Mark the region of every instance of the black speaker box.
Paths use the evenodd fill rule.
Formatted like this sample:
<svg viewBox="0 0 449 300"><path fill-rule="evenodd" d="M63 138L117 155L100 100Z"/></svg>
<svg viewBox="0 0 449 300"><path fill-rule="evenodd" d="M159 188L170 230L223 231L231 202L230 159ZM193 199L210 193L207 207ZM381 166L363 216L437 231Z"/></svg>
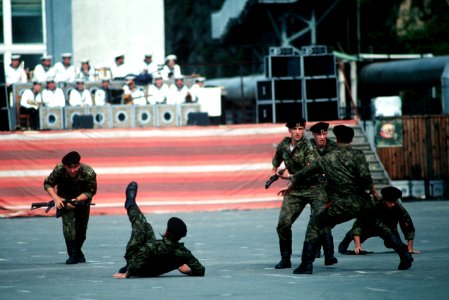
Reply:
<svg viewBox="0 0 449 300"><path fill-rule="evenodd" d="M208 113L202 112L192 112L188 114L188 118L187 125L200 125L205 126L209 125L209 118Z"/></svg>
<svg viewBox="0 0 449 300"><path fill-rule="evenodd" d="M73 121L72 128L75 129L92 129L94 126L94 122L93 115L76 115L73 117Z"/></svg>

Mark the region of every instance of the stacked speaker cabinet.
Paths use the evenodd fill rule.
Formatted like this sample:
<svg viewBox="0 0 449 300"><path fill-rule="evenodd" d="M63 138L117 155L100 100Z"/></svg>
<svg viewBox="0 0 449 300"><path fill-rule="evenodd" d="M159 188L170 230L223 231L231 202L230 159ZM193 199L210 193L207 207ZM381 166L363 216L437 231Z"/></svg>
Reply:
<svg viewBox="0 0 449 300"><path fill-rule="evenodd" d="M84 115L88 114L88 110L87 107L75 107L67 106L64 108L65 122L65 129L72 129L73 124L75 115L76 116Z"/></svg>
<svg viewBox="0 0 449 300"><path fill-rule="evenodd" d="M39 107L40 125L40 129L43 130L60 130L64 129L64 119L63 108L61 107L41 107L40 109Z"/></svg>
<svg viewBox="0 0 449 300"><path fill-rule="evenodd" d="M189 116L190 113L196 113L200 112L200 105L198 104L182 104L180 107L181 124L178 125L182 126L186 126L188 124Z"/></svg>
<svg viewBox="0 0 449 300"><path fill-rule="evenodd" d="M336 72L336 64L334 55L328 54L325 46L312 46L304 48L300 51L290 47L270 47L269 54L265 59L265 73L267 80L257 82L256 91L257 119L259 123L276 123L285 122L294 117L303 116L307 121L329 120L338 119L338 88Z"/></svg>

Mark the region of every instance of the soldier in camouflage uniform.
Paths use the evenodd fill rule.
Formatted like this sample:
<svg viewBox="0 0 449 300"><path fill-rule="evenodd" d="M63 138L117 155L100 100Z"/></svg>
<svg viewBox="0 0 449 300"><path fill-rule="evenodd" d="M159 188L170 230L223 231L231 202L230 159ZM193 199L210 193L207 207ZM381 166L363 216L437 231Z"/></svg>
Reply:
<svg viewBox="0 0 449 300"><path fill-rule="evenodd" d="M81 249L86 238L86 233L88 225L90 210L89 204L96 193L97 189L96 173L90 166L80 163L81 158L78 152L72 151L64 156L61 163L56 166L48 177L44 181L44 188L54 201L57 208L62 210L63 233L65 240L69 257L65 264L73 264L87 262ZM63 199L68 199L82 203L86 203L86 205L80 205L64 204Z"/></svg>
<svg viewBox="0 0 449 300"><path fill-rule="evenodd" d="M291 192L284 197L281 208L278 220L277 230L279 241L281 260L275 267L276 269L291 268L292 240L292 232L291 228L293 224L299 216L308 203L311 207L311 215L315 215L319 211L323 209L323 205L327 202L327 198L324 185L320 181L320 174L309 178L305 181L303 185L295 187ZM272 170L275 174L283 161L288 172L284 172L277 174L282 178L287 179L300 170L306 167L319 157L309 140L304 137L306 121L301 118L297 120L288 122L286 125L290 133L290 137L285 137L277 147L272 163L273 167ZM333 245L329 245L326 249L332 248L332 252L325 250L325 265L331 265L337 263L337 259L333 255Z"/></svg>
<svg viewBox="0 0 449 300"><path fill-rule="evenodd" d="M373 210L373 204L367 191L371 192L377 201L377 195L364 153L360 150L353 149L350 145L354 135L354 129L343 125L333 127L337 140L338 148L316 161L307 168L295 173L289 185L279 191L280 195L288 194L293 187L301 184L314 174L320 174L324 172L328 181L328 193L332 204L310 219L306 232L302 255L302 263L294 270L294 274L312 274L316 248L323 229L332 228L336 225L350 220L354 218L368 216ZM386 225L378 221L381 238L388 242L399 255L401 260L398 269L405 270L411 267L413 259L405 246L397 238Z"/></svg>
<svg viewBox="0 0 449 300"><path fill-rule="evenodd" d="M131 237L127 245L126 250L125 257L127 265L119 270L120 271L112 276L115 278L127 278L131 276L148 277L154 277L171 271L177 269L182 273L192 276L204 276L205 272L205 268L179 240L187 234L187 229L185 223L179 218L173 217L168 220L167 229L161 240L157 240L152 227L141 212L135 201L138 185L134 182L130 182L126 190L126 197L125 206L130 221L132 225L132 230Z"/></svg>
<svg viewBox="0 0 449 300"><path fill-rule="evenodd" d="M402 192L394 187L390 186L381 189L382 199L376 204L374 213L366 219L357 219L354 223L352 229L348 231L339 246L339 252L343 254L352 254L352 252L347 251L348 247L352 240L354 240L355 246L355 255L363 252L361 244L369 238L379 236L379 230L376 226L376 219L379 218L385 225L389 227L392 232L399 240L398 223L407 241L407 248L409 253L418 254L421 252L414 249L413 244L415 236L415 229L411 217L399 200L402 196ZM386 248L392 248L391 244L385 243Z"/></svg>

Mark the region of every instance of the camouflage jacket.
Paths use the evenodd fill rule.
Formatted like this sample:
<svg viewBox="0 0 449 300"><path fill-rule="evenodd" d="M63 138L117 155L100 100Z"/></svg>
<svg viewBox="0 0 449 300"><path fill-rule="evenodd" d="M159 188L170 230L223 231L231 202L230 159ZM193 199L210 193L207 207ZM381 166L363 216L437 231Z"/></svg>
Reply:
<svg viewBox="0 0 449 300"><path fill-rule="evenodd" d="M328 181L328 193L335 194L347 195L356 194L360 195L364 194L366 190L371 190L373 186L373 182L364 153L360 150L354 149L349 145L337 145L337 148L314 162L311 166L296 173L292 178L293 188L298 185L302 185L304 180L307 180L310 176L324 172Z"/></svg>
<svg viewBox="0 0 449 300"><path fill-rule="evenodd" d="M337 143L331 140L327 139L326 139L327 141L325 147L320 149L316 146L316 142L314 138L310 139L311 144L312 144L318 153L321 157L325 155L331 151L336 149L337 147Z"/></svg>
<svg viewBox="0 0 449 300"><path fill-rule="evenodd" d="M176 242L164 237L162 240L153 240L146 243L140 250L136 257L127 258L128 266L128 271L130 275L146 276L151 277L157 276L174 270L185 264L189 266L192 272L191 276L204 276L205 272L205 268L182 243Z"/></svg>
<svg viewBox="0 0 449 300"><path fill-rule="evenodd" d="M72 199L78 196L83 192L88 198L88 200L92 200L93 196L96 194L97 188L96 174L94 170L89 166L85 164L80 164L80 168L77 177L73 178L69 176L64 167L60 162L53 170L49 176L44 180L44 189L46 190L51 187L57 187L57 194L61 197L67 199Z"/></svg>
<svg viewBox="0 0 449 300"><path fill-rule="evenodd" d="M311 165L318 157L318 153L314 149L311 143L307 140L303 138L299 140L292 150L290 151L291 137L285 137L278 145L274 156L272 160L272 165L276 168L280 166L283 161L290 174L295 174L301 170ZM295 186L295 190L305 189L316 184L319 176L311 176L303 181L301 185L296 187Z"/></svg>
<svg viewBox="0 0 449 300"><path fill-rule="evenodd" d="M382 200L379 200L376 204L372 215L389 228L395 232L399 223L400 228L406 240L413 240L415 237L415 228L411 218L409 214L400 201L398 201L396 205L390 209L386 208L382 203ZM376 223L368 220L361 219L357 219L353 225L353 234L360 236L363 234L364 230L375 230Z"/></svg>

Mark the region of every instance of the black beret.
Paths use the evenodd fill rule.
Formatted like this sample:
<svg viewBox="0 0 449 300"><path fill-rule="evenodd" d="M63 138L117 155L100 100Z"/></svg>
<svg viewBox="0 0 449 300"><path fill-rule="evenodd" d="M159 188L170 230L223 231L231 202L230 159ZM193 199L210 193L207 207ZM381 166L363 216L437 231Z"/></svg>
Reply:
<svg viewBox="0 0 449 300"><path fill-rule="evenodd" d="M172 237L177 240L181 239L181 238L186 236L187 232L187 228L185 223L180 219L176 217L172 217L168 220L167 225L167 231L171 237Z"/></svg>
<svg viewBox="0 0 449 300"><path fill-rule="evenodd" d="M301 117L302 118L292 119L290 120L286 123L286 127L291 128L301 127L305 127L306 123L305 119Z"/></svg>
<svg viewBox="0 0 449 300"><path fill-rule="evenodd" d="M70 165L75 165L79 164L81 158L78 152L74 151L67 153L62 159L62 160L63 165L72 166Z"/></svg>
<svg viewBox="0 0 449 300"><path fill-rule="evenodd" d="M383 200L393 202L402 197L402 191L397 188L392 186L389 186L382 189L381 188L381 192L383 199Z"/></svg>
<svg viewBox="0 0 449 300"><path fill-rule="evenodd" d="M354 136L354 130L350 127L343 125L338 125L334 127L333 132L335 135L337 139L337 141L345 143L351 143Z"/></svg>
<svg viewBox="0 0 449 300"><path fill-rule="evenodd" d="M316 133L322 133L327 132L329 125L329 123L321 122L317 122L319 123L314 124L310 129L311 132Z"/></svg>

